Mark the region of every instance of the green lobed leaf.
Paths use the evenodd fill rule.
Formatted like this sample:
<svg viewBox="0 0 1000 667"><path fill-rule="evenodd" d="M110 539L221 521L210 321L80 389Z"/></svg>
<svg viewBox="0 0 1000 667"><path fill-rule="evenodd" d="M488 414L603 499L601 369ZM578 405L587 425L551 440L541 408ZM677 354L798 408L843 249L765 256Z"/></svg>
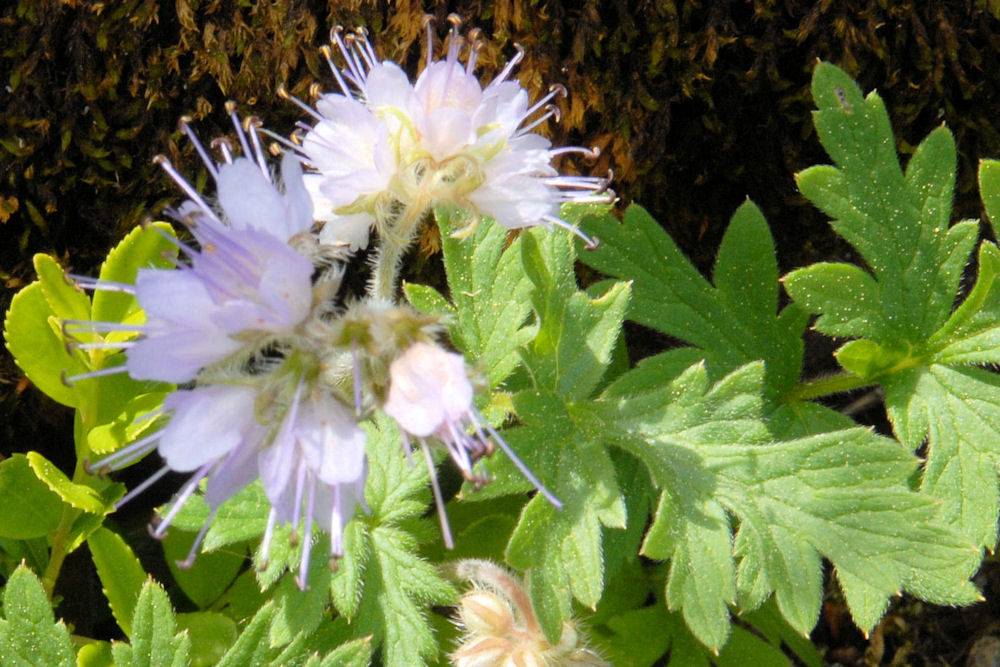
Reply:
<svg viewBox="0 0 1000 667"><path fill-rule="evenodd" d="M438 646L427 617L428 606L435 604L453 604L456 596L455 589L439 575L433 566L417 555L418 541L407 528L426 511L427 473L423 466L409 466L400 452L398 432L385 420L379 420L377 427L368 427L368 444L369 476L366 484L365 499L371 510L370 515L357 515L354 520L363 526L366 555L364 562L360 601L349 627L353 638L371 636L373 648L381 647L385 665L423 665L437 654ZM421 501L412 499L418 493Z"/></svg>
<svg viewBox="0 0 1000 667"><path fill-rule="evenodd" d="M131 549L120 536L105 528L100 528L87 539L88 546L102 585L102 590L109 603L113 616L125 635L131 637L132 633L132 619L137 601L144 585L148 578L142 565Z"/></svg>
<svg viewBox="0 0 1000 667"><path fill-rule="evenodd" d="M182 632L178 634L174 613L167 595L158 584L149 579L143 586L137 600L132 619L131 645L116 642L112 649L115 664L119 667L183 667L189 664L191 642L189 636Z"/></svg>
<svg viewBox="0 0 1000 667"><path fill-rule="evenodd" d="M997 475L1000 464L1000 377L981 368L932 364L892 376L885 381L887 411L901 441L911 448L921 447L926 436L928 441L924 474L921 484L922 491L943 501L940 510L941 515L980 545L993 549L997 542L997 508L1000 503Z"/></svg>
<svg viewBox="0 0 1000 667"><path fill-rule="evenodd" d="M24 454L16 453L0 463L0 502L5 510L0 513L0 537L23 540L47 536L57 529L64 506L62 499L37 477Z"/></svg>
<svg viewBox="0 0 1000 667"><path fill-rule="evenodd" d="M765 360L767 371L766 391L775 399L798 381L803 351L801 337L808 317L799 307L787 307L778 314L777 266L771 233L757 206L747 200L733 215L718 255L714 272L715 287L704 279L654 219L637 204L626 209L623 223L608 215L585 218L585 229L603 240L598 250L581 254L580 260L605 273L630 281L633 293L627 318L690 343L706 361L711 377L717 378L750 361Z"/></svg>
<svg viewBox="0 0 1000 667"><path fill-rule="evenodd" d="M371 656L372 650L370 638L363 638L344 643L321 658L317 657L313 658L311 662L306 663L307 667L366 667L371 664Z"/></svg>
<svg viewBox="0 0 1000 667"><path fill-rule="evenodd" d="M469 236L456 237L455 211L448 209L436 209L435 214L441 232L444 261L455 320L451 333L454 342L469 358L483 367L492 386L497 386L509 376L519 362L517 348L532 338L532 328L524 325L531 309L527 298L530 285L522 270L520 256L520 239L516 239L507 247L507 230L502 225L481 223Z"/></svg>
<svg viewBox="0 0 1000 667"><path fill-rule="evenodd" d="M62 621L56 622L49 602L41 583L35 575L22 565L8 579L3 592L3 608L5 620L0 620L0 663L7 667L33 667L42 665L54 667L70 667L76 664L73 648L68 630Z"/></svg>
<svg viewBox="0 0 1000 667"><path fill-rule="evenodd" d="M950 132L942 126L932 132L914 152L905 173L900 169L887 113L877 93L865 97L846 73L827 63L819 63L813 74L813 95L819 109L813 115L820 139L837 166L813 166L796 177L802 193L831 217L834 229L858 249L873 273L867 282L856 276L857 288L837 295L831 283L817 293L816 279L810 281L793 272L785 281L796 301L808 300L807 308L826 317L816 327L827 333L871 338L882 344L888 340L918 342L929 336L948 319L961 275L977 236L976 223L968 222L949 227L955 177L955 147Z"/></svg>
<svg viewBox="0 0 1000 667"><path fill-rule="evenodd" d="M773 593L783 615L797 631L807 633L814 626L822 597L822 555L834 563L855 619L864 630L872 627L884 610L887 598L904 589L935 603L966 604L979 598L968 578L978 566L979 555L970 542L938 519L937 503L907 486L918 461L903 446L859 428L778 442L760 441L761 428L749 428L760 415L763 371L758 363L739 370L710 387L705 370L697 366L676 378L665 392L673 395L662 417L650 419L649 396L629 397L612 392L596 410L602 420L593 426L646 463L663 495L642 550L648 557L671 560L665 598L669 608L680 610L694 635L711 648L721 648L728 634L728 606L736 601L745 609L754 609Z"/></svg>

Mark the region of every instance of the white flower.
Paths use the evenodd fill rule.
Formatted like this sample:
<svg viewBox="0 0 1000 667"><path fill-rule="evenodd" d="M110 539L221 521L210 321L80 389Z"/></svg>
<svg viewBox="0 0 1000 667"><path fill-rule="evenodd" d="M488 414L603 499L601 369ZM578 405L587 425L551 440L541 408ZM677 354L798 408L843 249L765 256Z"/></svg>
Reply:
<svg viewBox="0 0 1000 667"><path fill-rule="evenodd" d="M612 201L605 178L561 176L551 164L557 155L573 152L593 155L593 151L576 147L553 149L547 139L531 131L558 110L549 102L565 89L556 87L532 106L527 91L509 76L524 54L521 50L485 88L474 73L481 44L476 36L469 39L465 64L459 59L465 43L454 18L445 59L432 62L433 34L427 23L427 63L414 84L396 63L380 62L364 34L342 36L339 26L331 36L347 64L341 71L330 59L330 67L342 92L323 95L313 110L298 102L317 120L298 150L322 178L318 186L312 187L318 218L336 222L340 216L354 216L348 224L360 226L362 220L381 226L381 231L406 237L409 230L396 227L414 225L430 205L456 204L476 216L485 214L510 229L542 224L569 228L593 246L593 241L558 217L562 202ZM397 219L403 210L409 215L405 221Z"/></svg>
<svg viewBox="0 0 1000 667"><path fill-rule="evenodd" d="M261 550L266 554L276 522L289 522L297 529L304 524L304 538L298 583L300 588L305 589L310 552L313 520L331 536L331 555L338 557L343 553L342 528L352 515L356 504L362 500L367 469L365 454L366 433L357 425L352 414L337 400L323 393L313 393L303 398L304 383L300 382L282 425L273 442L261 452L259 460L260 476L272 507Z"/></svg>
<svg viewBox="0 0 1000 667"><path fill-rule="evenodd" d="M440 516L446 545L451 549L452 541L426 440L430 435L441 442L466 479L480 485L488 481L485 476L475 473L474 468L477 461L492 454L495 445L501 448L525 477L555 506L561 508L561 503L538 480L476 409L473 403L473 391L462 356L428 343L418 342L413 344L391 363L389 369L390 381L387 398L381 408L398 423L406 438L407 434L416 437L420 443L429 468L434 493Z"/></svg>

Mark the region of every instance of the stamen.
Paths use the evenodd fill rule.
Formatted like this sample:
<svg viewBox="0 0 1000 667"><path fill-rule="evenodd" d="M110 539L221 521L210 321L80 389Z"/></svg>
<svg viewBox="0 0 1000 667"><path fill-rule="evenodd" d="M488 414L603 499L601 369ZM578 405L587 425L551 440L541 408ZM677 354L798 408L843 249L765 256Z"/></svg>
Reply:
<svg viewBox="0 0 1000 667"><path fill-rule="evenodd" d="M500 434L488 423L478 411L475 411L475 415L480 422L488 431L496 443L529 482L557 509L561 510L563 506L561 502L547 489L513 451L507 444Z"/></svg>
<svg viewBox="0 0 1000 667"><path fill-rule="evenodd" d="M348 35L345 43L345 38L342 38L343 27L338 25L331 32L331 38L338 46L345 60L347 67L343 72L346 77L359 88L363 87L365 77L361 67L348 44L354 40L353 35Z"/></svg>
<svg viewBox="0 0 1000 667"><path fill-rule="evenodd" d="M516 50L515 54L507 63L502 71L490 82L489 86L505 81L509 77L513 70L522 60L525 54L525 49L519 43L515 43L514 46Z"/></svg>
<svg viewBox="0 0 1000 667"><path fill-rule="evenodd" d="M118 323L84 320L66 319L62 321L62 331L64 336L78 332L97 333L113 332L114 331L137 332L147 328L142 325L133 325Z"/></svg>
<svg viewBox="0 0 1000 667"><path fill-rule="evenodd" d="M84 343L74 340L66 340L66 347L79 350L96 349L127 349L135 346L135 341L115 342L98 342Z"/></svg>
<svg viewBox="0 0 1000 667"><path fill-rule="evenodd" d="M257 130L263 125L259 118L251 116L244 121L245 128L249 133L253 148L253 154L256 158L256 161L264 176L270 181L271 175L268 169L265 156L263 152Z"/></svg>
<svg viewBox="0 0 1000 667"><path fill-rule="evenodd" d="M261 563L258 570L262 571L267 568L269 557L269 551L276 524L276 510L272 507L269 513L265 531L260 545Z"/></svg>
<svg viewBox="0 0 1000 667"><path fill-rule="evenodd" d="M462 20L458 14L452 13L448 15L447 20L451 25L448 36L448 47L445 60L449 63L457 62L459 53L464 41L459 32Z"/></svg>
<svg viewBox="0 0 1000 667"><path fill-rule="evenodd" d="M450 550L454 548L454 543L444 503L437 479L437 475L431 454L425 440L420 438L421 447L427 467L435 503L441 526L443 541L446 548Z"/></svg>
<svg viewBox="0 0 1000 667"><path fill-rule="evenodd" d="M222 137L218 137L213 139L210 145L213 149L219 150L224 160L227 164L232 164L233 160L231 143L226 138Z"/></svg>
<svg viewBox="0 0 1000 667"><path fill-rule="evenodd" d="M185 559L181 561L174 561L178 568L183 569L188 569L193 566L196 556L204 540L213 519L217 512L217 508L211 510L211 512L199 531Z"/></svg>
<svg viewBox="0 0 1000 667"><path fill-rule="evenodd" d="M341 494L341 487L339 484L332 487L333 498L331 514L331 528L330 532L331 542L331 547L330 551L331 555L330 564L333 571L337 570L336 559L342 557L344 552L343 547L343 524Z"/></svg>
<svg viewBox="0 0 1000 667"><path fill-rule="evenodd" d="M355 99L343 77L342 77L338 67L334 63L332 59L332 51L328 45L322 45L319 51L323 54L334 77L346 98L351 99Z"/></svg>
<svg viewBox="0 0 1000 667"><path fill-rule="evenodd" d="M425 55L425 65L424 69L428 68L433 63L433 25L435 21L435 16L426 13L422 19L422 27L424 28L426 40L425 45L426 50Z"/></svg>
<svg viewBox="0 0 1000 667"><path fill-rule="evenodd" d="M305 157L301 146L296 144L284 137L265 128L260 128L259 132L273 140L282 147L295 153L303 157ZM272 144L273 147L276 144Z"/></svg>
<svg viewBox="0 0 1000 667"><path fill-rule="evenodd" d="M186 503L197 488L201 480L208 475L215 462L213 461L202 465L182 488L175 498L168 513L160 520L152 534L155 539L163 539L170 524L176 515Z"/></svg>
<svg viewBox="0 0 1000 667"><path fill-rule="evenodd" d="M277 90L277 94L281 97L292 102L308 114L320 122L326 120L317 112L313 108L289 93L282 83Z"/></svg>
<svg viewBox="0 0 1000 667"><path fill-rule="evenodd" d="M550 118L554 117L557 124L561 119L561 112L557 106L553 104L549 104L545 106L545 113L541 116L526 126L522 127L517 130L518 135L526 134L536 127L547 121Z"/></svg>
<svg viewBox="0 0 1000 667"><path fill-rule="evenodd" d="M550 158L565 154L577 153L582 155L589 160L595 160L600 156L601 152L600 148L596 146L589 149L583 147L569 146L549 150L549 154Z"/></svg>
<svg viewBox="0 0 1000 667"><path fill-rule="evenodd" d="M212 218L218 220L215 214L209 206L187 181L176 171L168 159L162 155L158 155L153 158L153 162L159 165L174 181L196 205ZM153 229L159 229L155 225Z"/></svg>
<svg viewBox="0 0 1000 667"><path fill-rule="evenodd" d="M566 87L561 84L552 84L549 88L549 92L524 113L524 118L529 118L540 109L548 104L550 100L557 96L567 97L568 93Z"/></svg>
<svg viewBox="0 0 1000 667"><path fill-rule="evenodd" d="M550 215L546 215L542 217L543 223L556 226L571 232L583 241L587 250L596 250L600 244L600 239L596 237L591 237L581 230L560 219Z"/></svg>
<svg viewBox="0 0 1000 667"><path fill-rule="evenodd" d="M237 105L235 101L230 100L225 103L225 108L236 130L237 136L244 156L250 157L252 153L245 134L237 112Z"/></svg>
<svg viewBox="0 0 1000 667"><path fill-rule="evenodd" d="M180 117L178 124L188 137L206 166L213 179L218 180L218 170L213 160L212 161L196 134L189 125L192 120L190 116L184 115Z"/></svg>
<svg viewBox="0 0 1000 667"><path fill-rule="evenodd" d="M312 538L313 520L312 518L315 507L315 490L316 482L314 473L307 476L306 508L304 520L305 524L302 553L300 563L299 571L296 577L296 583L300 590L304 591L308 589L307 582L307 578L309 566L309 558L312 546L311 542Z"/></svg>
<svg viewBox="0 0 1000 667"><path fill-rule="evenodd" d="M355 42L355 51L359 53L370 71L378 64L378 59L370 42L367 29L362 26L358 26L355 31L357 35Z"/></svg>
<svg viewBox="0 0 1000 667"><path fill-rule="evenodd" d="M116 511L150 487L171 471L169 466L164 465L144 481L130 491L113 505Z"/></svg>
<svg viewBox="0 0 1000 667"><path fill-rule="evenodd" d="M64 369L62 372L61 379L63 384L71 387L75 383L81 380L91 379L101 377L122 373L127 371L126 365L120 365L96 370L72 376L66 376Z"/></svg>
<svg viewBox="0 0 1000 667"><path fill-rule="evenodd" d="M84 461L84 470L93 475L95 469L98 476L102 476L111 471L123 468L155 449L161 432L156 432L137 441L92 463L88 461Z"/></svg>
<svg viewBox="0 0 1000 667"><path fill-rule="evenodd" d="M124 293L134 295L135 293L134 285L126 283L95 278L77 274L67 273L66 276L82 289L89 290L95 290Z"/></svg>
<svg viewBox="0 0 1000 667"><path fill-rule="evenodd" d="M300 458L296 475L296 484L294 494L292 524L295 538L297 539L297 531L302 522L302 502L307 479L307 470L304 459Z"/></svg>

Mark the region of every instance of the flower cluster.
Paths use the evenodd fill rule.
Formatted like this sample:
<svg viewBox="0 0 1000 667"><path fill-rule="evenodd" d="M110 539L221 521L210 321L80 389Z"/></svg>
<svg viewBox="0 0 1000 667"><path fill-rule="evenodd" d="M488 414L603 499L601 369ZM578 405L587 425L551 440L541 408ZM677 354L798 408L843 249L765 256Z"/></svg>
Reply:
<svg viewBox="0 0 1000 667"><path fill-rule="evenodd" d="M566 90L554 85L545 97L530 105L528 92L510 77L524 53L521 49L484 88L474 73L482 43L477 30L463 38L458 17L452 15L444 60L433 60L434 40L431 17L426 18L426 58L424 68L414 83L396 63L379 60L364 31L346 35L338 25L330 37L346 64L340 69L333 61L330 48L323 49L340 92L322 95L313 109L295 99L315 120L296 148L313 171L304 178L317 206L316 217L325 223L319 239L355 248L367 246L370 230L377 229L383 241L381 252L393 254L387 264L395 269L396 248L406 246L429 207L442 204L453 205L469 214L469 232L483 215L512 230L541 224L569 229L594 248L598 242L559 218L561 203L614 200L606 178L561 175L551 164L556 157L572 152L594 157L596 150L577 147L552 148L548 139L532 131L560 111L551 101ZM376 293L389 297L394 280L375 275Z"/></svg>
<svg viewBox="0 0 1000 667"><path fill-rule="evenodd" d="M145 315L144 323L66 321L64 331L73 345L124 351L124 363L66 379L69 383L114 373L179 385L152 416L163 426L151 434L89 465L102 473L124 467L155 450L164 460L163 468L121 500L125 503L171 470L191 475L151 531L161 538L187 500L202 486L210 514L184 563L193 560L219 507L241 489L259 478L271 506L261 547L265 558L278 523L289 523L304 539L298 581L304 589L315 525L329 534L332 558L343 553L342 528L361 504L367 471L365 422L379 409L397 422L408 460L415 440L427 465L446 546L453 546L431 448L441 446L468 481L478 486L489 481L481 462L499 447L553 505L562 506L521 461L476 408L469 368L462 356L443 347L437 322L396 301L398 259L411 241L416 224L432 204L449 203L470 212L470 224L487 215L510 229L537 224L568 226L557 217L561 202L609 198L604 179L559 175L550 164L557 155L586 149L556 149L531 130L556 110L549 104L556 90L532 106L524 89L509 78L521 52L484 88L473 75L481 42L470 34L465 65L458 59L466 45L454 21L444 61L432 61L433 34L427 22L427 64L414 85L396 64L379 61L366 37L334 31L333 40L348 64L342 71L330 64L342 93L323 96L303 139L287 140L260 128L256 120L241 121L227 104L241 151L224 140L213 141L222 158L215 161L183 118L181 124L217 186L213 206L162 156L156 160L187 196L183 204L166 212L192 237L184 240L153 225L177 248L173 269L140 269L134 284L77 278L84 288L132 293ZM373 228L378 238L369 293L360 299L338 294L350 254L369 243ZM261 141L266 133L286 148L279 176L271 172Z"/></svg>

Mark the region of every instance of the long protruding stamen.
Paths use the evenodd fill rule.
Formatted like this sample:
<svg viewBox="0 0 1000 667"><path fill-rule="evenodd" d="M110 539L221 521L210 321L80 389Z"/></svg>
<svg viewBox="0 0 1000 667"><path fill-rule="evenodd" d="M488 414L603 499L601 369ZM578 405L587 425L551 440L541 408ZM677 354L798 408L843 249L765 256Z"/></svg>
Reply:
<svg viewBox="0 0 1000 667"><path fill-rule="evenodd" d="M554 216L547 215L542 217L543 223L556 226L571 232L583 241L587 250L596 250L600 244L600 239L597 237L591 237L581 230L574 226Z"/></svg>
<svg viewBox="0 0 1000 667"><path fill-rule="evenodd" d="M193 566L196 556L202 544L217 511L217 507L212 510L199 531L185 559L184 560L175 562L178 568L183 569L188 569Z"/></svg>
<svg viewBox="0 0 1000 667"><path fill-rule="evenodd" d="M426 463L436 507L441 527L443 539L446 549L454 549L454 543L444 502L438 483L434 462L426 442L422 437L420 441L423 454Z"/></svg>
<svg viewBox="0 0 1000 667"><path fill-rule="evenodd" d="M68 347L81 350L96 349L129 349L135 345L135 341L113 342L95 342L85 343L74 340L67 340L66 343Z"/></svg>
<svg viewBox="0 0 1000 667"><path fill-rule="evenodd" d="M329 46L324 44L320 48L320 53L324 56L333 75L345 97L349 99L355 99L349 87L341 74L339 69L332 60L332 51Z"/></svg>
<svg viewBox="0 0 1000 667"><path fill-rule="evenodd" d="M360 55L369 72L378 64L378 59L368 37L368 32L362 25L355 29L356 37L354 43L354 50Z"/></svg>
<svg viewBox="0 0 1000 667"><path fill-rule="evenodd" d="M299 571L296 577L296 583L299 589L303 591L307 589L307 577L309 566L309 558L312 546L313 513L315 508L315 503L316 479L314 474L308 474L306 482L306 506L304 520L305 525L304 530L303 543Z"/></svg>
<svg viewBox="0 0 1000 667"><path fill-rule="evenodd" d="M229 116L236 130L238 140L242 149L243 155L249 157L252 155L251 150L237 112L237 105L235 101L230 100L225 103L225 109Z"/></svg>
<svg viewBox="0 0 1000 667"><path fill-rule="evenodd" d="M468 33L467 40L469 43L469 51L467 59L465 72L467 76L472 76L477 63L480 50L483 46L483 42L480 37L482 32L479 28L475 28Z"/></svg>
<svg viewBox="0 0 1000 667"><path fill-rule="evenodd" d="M64 336L75 333L92 333L123 332L140 332L147 327L141 325L107 322L71 319L62 320L62 330Z"/></svg>
<svg viewBox="0 0 1000 667"><path fill-rule="evenodd" d="M261 571L267 568L269 557L269 551L271 542L273 538L276 522L277 511L272 507L269 513L265 530L260 546L260 553L262 554L260 568Z"/></svg>
<svg viewBox="0 0 1000 667"><path fill-rule="evenodd" d="M566 87L561 84L552 84L549 89L548 93L524 113L524 118L529 118L540 109L546 106L551 100L557 96L566 97L568 94Z"/></svg>
<svg viewBox="0 0 1000 667"><path fill-rule="evenodd" d="M63 370L61 378L63 384L67 386L72 386L78 381L119 374L127 371L126 365L122 365L114 366L71 376L67 376Z"/></svg>
<svg viewBox="0 0 1000 667"><path fill-rule="evenodd" d="M553 104L546 105L545 113L537 118L528 125L520 128L516 131L519 136L530 132L531 130L547 121L550 118L555 118L555 122L558 123L561 119L561 112L557 106Z"/></svg>
<svg viewBox="0 0 1000 667"><path fill-rule="evenodd" d="M275 142L285 149L291 151L304 157L301 146L294 143L287 138L265 128L259 128L259 133L267 137Z"/></svg>
<svg viewBox="0 0 1000 667"><path fill-rule="evenodd" d="M67 273L66 276L75 283L77 287L87 290L117 292L135 295L135 290L134 285L126 283L101 279L77 274Z"/></svg>
<svg viewBox="0 0 1000 667"><path fill-rule="evenodd" d="M258 133L258 129L263 125L260 119L255 117L249 117L244 121L245 129L249 134L252 145L254 157L264 176L270 181L270 172L267 166L266 159L260 140Z"/></svg>
<svg viewBox="0 0 1000 667"><path fill-rule="evenodd" d="M561 510L563 506L560 500L553 495L538 479L509 446L496 430L485 420L481 414L476 411L475 415L480 422L488 431L498 446L507 456L529 482L555 507Z"/></svg>
<svg viewBox="0 0 1000 667"><path fill-rule="evenodd" d="M139 440L115 452L92 463L88 461L84 461L84 468L88 473L102 475L110 471L121 469L155 449L161 433L157 432Z"/></svg>
<svg viewBox="0 0 1000 667"><path fill-rule="evenodd" d="M514 46L516 50L515 54L507 63L501 72L490 82L489 86L505 81L509 77L513 70L522 60L525 54L525 50L519 43L515 43Z"/></svg>
<svg viewBox="0 0 1000 667"><path fill-rule="evenodd" d="M422 26L425 31L425 69L429 67L433 61L434 44L433 29L433 25L436 18L432 15L426 13L422 19Z"/></svg>
<svg viewBox="0 0 1000 667"><path fill-rule="evenodd" d="M309 105L289 93L283 84L279 86L276 92L282 98L290 101L300 108L319 122L323 122L325 119Z"/></svg>
<svg viewBox="0 0 1000 667"><path fill-rule="evenodd" d="M156 539L162 539L165 535L168 528L173 519L186 503L197 488L201 480L207 476L215 462L207 463L197 470L177 495L168 513L157 524L151 534Z"/></svg>
<svg viewBox="0 0 1000 667"><path fill-rule="evenodd" d="M119 509L164 477L170 470L169 466L164 465L148 478L131 490L128 493L115 503L114 508Z"/></svg>
<svg viewBox="0 0 1000 667"><path fill-rule="evenodd" d="M551 159L560 155L574 153L581 154L585 159L592 160L596 160L601 154L601 149L597 146L589 148L574 146L568 146L549 150L549 155Z"/></svg>
<svg viewBox="0 0 1000 667"><path fill-rule="evenodd" d="M217 181L219 176L217 167L215 163L210 157L194 131L191 129L190 124L192 120L190 116L185 115L180 117L178 124L188 137L198 153L212 177Z"/></svg>
<svg viewBox="0 0 1000 667"><path fill-rule="evenodd" d="M300 458L296 475L293 504L292 524L293 528L292 537L294 541L298 539L297 532L302 521L302 504L307 478L307 468L304 460ZM311 517L306 519L311 522Z"/></svg>
<svg viewBox="0 0 1000 667"><path fill-rule="evenodd" d="M344 552L343 545L343 523L341 489L341 485L334 485L332 492L333 498L331 513L331 527L330 531L331 545L330 553L331 555L331 565L335 566L334 559L342 557Z"/></svg>
<svg viewBox="0 0 1000 667"><path fill-rule="evenodd" d="M162 155L158 155L153 158L153 162L159 165L197 206L213 219L218 220L217 216L200 195L174 168L168 159ZM153 229L158 229L155 225Z"/></svg>
<svg viewBox="0 0 1000 667"><path fill-rule="evenodd" d="M362 87L365 76L356 58L341 35L343 28L338 25L332 30L331 35L332 40L337 44L345 60L347 67L343 74L356 86ZM347 35L347 41L353 41L353 35Z"/></svg>
<svg viewBox="0 0 1000 667"><path fill-rule="evenodd" d="M218 137L213 139L210 145L213 149L218 150L227 164L232 164L233 162L232 148L230 143L225 137Z"/></svg>

